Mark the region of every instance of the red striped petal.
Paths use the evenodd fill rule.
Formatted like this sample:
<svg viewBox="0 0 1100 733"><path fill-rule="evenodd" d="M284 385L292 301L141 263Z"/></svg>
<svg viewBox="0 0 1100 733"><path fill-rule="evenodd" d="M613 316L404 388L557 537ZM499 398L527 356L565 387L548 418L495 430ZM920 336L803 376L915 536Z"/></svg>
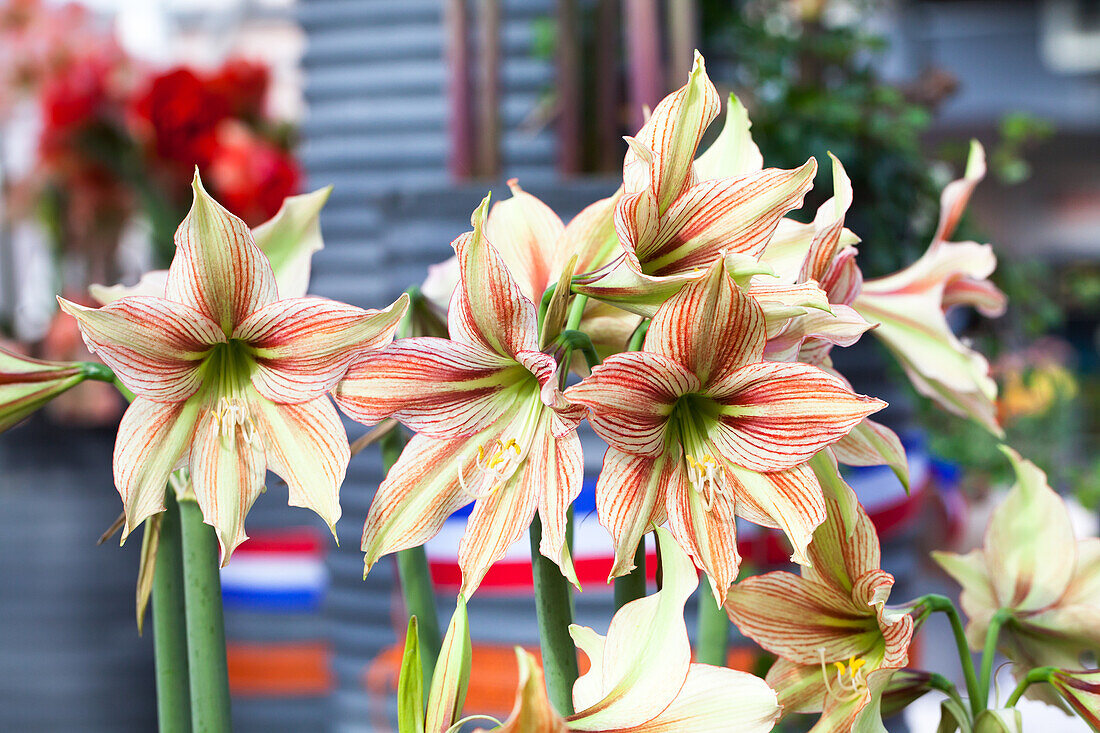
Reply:
<svg viewBox="0 0 1100 733"><path fill-rule="evenodd" d="M351 455L345 430L328 396L324 395L306 402L290 405L275 404L263 399L253 400L252 416L264 441L269 468L287 482L289 489L289 505L311 509L323 518L335 535L335 524L340 517L339 492Z"/></svg>
<svg viewBox="0 0 1100 733"><path fill-rule="evenodd" d="M532 301L525 297L513 278L505 261L485 236L483 224L488 203L487 196L471 217L472 230L457 239L452 243L459 261L460 283L453 296L448 314L448 325L452 339L480 345L504 356L514 357L519 351L537 351L537 313Z"/></svg>
<svg viewBox="0 0 1100 733"><path fill-rule="evenodd" d="M251 232L245 223L225 209L206 193L197 172L193 180L194 201L190 211L177 230L175 236L176 251L168 276L166 297L190 306L214 321L227 335L252 312L278 299L277 285L269 262L255 244Z"/></svg>
<svg viewBox="0 0 1100 733"><path fill-rule="evenodd" d="M806 549L816 529L826 518L826 505L821 486L811 470L805 464L781 471L761 473L731 465L727 467L727 476L731 482L736 496L736 514L755 523L784 530L793 548L792 560L801 564L810 564Z"/></svg>
<svg viewBox="0 0 1100 733"><path fill-rule="evenodd" d="M124 504L126 519L123 539L148 517L164 510L165 486L170 474L187 454L194 431L198 408L195 403L160 403L138 396L127 409L120 423L114 449L113 462L115 484Z"/></svg>
<svg viewBox="0 0 1100 733"><path fill-rule="evenodd" d="M463 577L460 594L468 598L475 592L491 565L502 558L509 547L523 536L529 527L540 502L540 484L531 481L525 470L523 476L516 476L486 497L478 499L470 516L459 548L458 561Z"/></svg>
<svg viewBox="0 0 1100 733"><path fill-rule="evenodd" d="M858 607L848 595L831 586L808 580L787 572L780 571L747 578L730 588L725 606L730 617L741 633L751 638L768 651L797 664L819 666L821 659L819 650L824 649L826 662L865 656L882 640L872 609Z"/></svg>
<svg viewBox="0 0 1100 733"><path fill-rule="evenodd" d="M607 264L622 252L615 226L615 214L619 200L622 198L624 190L621 186L613 195L589 205L574 217L565 228L557 247L561 256L567 257L573 254L578 256L575 272L579 275L593 271Z"/></svg>
<svg viewBox="0 0 1100 733"><path fill-rule="evenodd" d="M658 276L679 274L708 266L722 253L737 253L759 258L784 214L801 206L803 198L811 187L817 164L811 159L802 166L793 170L770 169L738 178L717 179L696 184L675 200L660 221L658 233L651 237L635 239L623 238L624 244L636 254L646 274Z"/></svg>
<svg viewBox="0 0 1100 733"><path fill-rule="evenodd" d="M681 365L694 375L704 387L726 377L740 367L761 360L766 338L764 314L756 301L743 293L726 273L723 260L716 260L703 278L689 284L662 306L652 320L645 339L645 350L662 355Z"/></svg>
<svg viewBox="0 0 1100 733"><path fill-rule="evenodd" d="M424 337L399 340L382 351L365 355L353 364L335 392L336 403L353 419L366 424L372 424L392 416L416 431L437 437L457 437L478 432L508 414L515 406L514 386L530 376L530 372L515 361L479 346L445 339Z"/></svg>
<svg viewBox="0 0 1100 733"><path fill-rule="evenodd" d="M254 311L233 333L233 337L247 343L258 367L252 374L253 385L267 398L279 403L297 403L315 398L331 390L344 375L354 359L364 352L380 348L389 343L407 307L408 297L403 295L393 305L382 311L366 310L335 301L312 297L280 300Z"/></svg>
<svg viewBox="0 0 1100 733"><path fill-rule="evenodd" d="M703 498L687 481L680 461L676 461L669 481L666 508L670 531L699 567L707 574L713 595L719 606L725 602L727 591L737 576L741 559L736 542L735 502L732 498L719 494L715 495L709 510L704 507Z"/></svg>
<svg viewBox="0 0 1100 733"><path fill-rule="evenodd" d="M474 500L462 490L459 480L459 471L471 471L480 445L493 438L488 434L467 438L442 440L419 434L412 437L376 492L365 524L362 544L367 572L381 556L403 549L419 546L438 533L446 519L458 509Z"/></svg>
<svg viewBox="0 0 1100 733"><path fill-rule="evenodd" d="M682 366L667 357L646 352L631 352L611 356L588 377L565 391L567 400L590 407L589 422L597 433L613 446L627 452L655 456L664 451L666 423L676 400L682 395L698 391L701 383Z"/></svg>
<svg viewBox="0 0 1100 733"><path fill-rule="evenodd" d="M883 408L886 402L853 393L841 380L815 367L803 364L759 362L741 368L710 389L709 395L722 405L718 423L709 435L717 448L730 462L757 471L772 471L797 466L828 445L838 440L869 414Z"/></svg>
<svg viewBox="0 0 1100 733"><path fill-rule="evenodd" d="M58 297L61 308L76 318L89 347L115 372L126 387L139 396L163 402L181 401L196 393L202 381L199 369L205 356L214 344L225 342L225 336L215 323L190 307L164 299L145 296L135 296L121 299L99 309L87 308Z"/></svg>
<svg viewBox="0 0 1100 733"><path fill-rule="evenodd" d="M814 222L814 236L799 276L799 281L822 280L833 262L841 242L845 216L851 205L853 196L851 182L839 160L829 152L833 170L833 196L819 207Z"/></svg>
<svg viewBox="0 0 1100 733"><path fill-rule="evenodd" d="M611 534L615 552L615 559L609 578L627 574L634 569L634 554L644 535L652 525L658 526L664 522L667 487L676 461L664 453L653 458L622 452L610 446L606 451L596 487L596 501L600 522Z"/></svg>
<svg viewBox="0 0 1100 733"><path fill-rule="evenodd" d="M986 164L984 148L977 140L972 140L964 177L947 184L941 195L941 211L937 228L932 242L946 241L954 232L964 212L975 187L984 178L986 171Z"/></svg>
<svg viewBox="0 0 1100 733"><path fill-rule="evenodd" d="M548 426L538 433L527 458L523 483L540 486L542 499L539 508L542 530L540 553L554 561L561 567L563 575L576 584L576 578L570 561L566 539L568 510L579 494L583 483L584 464L581 442L574 430L561 437L555 437Z"/></svg>
<svg viewBox="0 0 1100 733"><path fill-rule="evenodd" d="M222 565L227 565L234 549L247 538L244 527L245 518L252 505L263 491L267 464L262 437L258 434L250 436L246 425L223 424L209 408L198 419L190 462L190 473L195 495L206 523L214 527L221 547Z"/></svg>

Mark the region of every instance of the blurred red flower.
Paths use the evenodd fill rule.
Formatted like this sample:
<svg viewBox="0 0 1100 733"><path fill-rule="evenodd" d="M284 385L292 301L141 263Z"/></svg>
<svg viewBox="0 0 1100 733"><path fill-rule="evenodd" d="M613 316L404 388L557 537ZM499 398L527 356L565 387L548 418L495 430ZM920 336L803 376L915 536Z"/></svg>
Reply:
<svg viewBox="0 0 1100 733"><path fill-rule="evenodd" d="M298 192L301 179L301 171L296 161L289 153L255 134L244 125L233 121L227 121L217 127L211 163L208 169L208 178L223 205L251 226L255 226L275 215L285 198Z"/></svg>
<svg viewBox="0 0 1100 733"><path fill-rule="evenodd" d="M182 173L189 177L195 164L205 169L211 161L214 145L213 137L216 125L229 116L230 110L224 97L215 93L208 83L188 67L178 67L151 78L145 91L137 96L132 107L137 125L151 141L157 156L167 162L176 164Z"/></svg>
<svg viewBox="0 0 1100 733"><path fill-rule="evenodd" d="M221 98L223 104L233 116L248 120L257 120L263 117L266 98L270 82L270 74L268 68L261 63L241 58L230 58L207 81L209 92Z"/></svg>

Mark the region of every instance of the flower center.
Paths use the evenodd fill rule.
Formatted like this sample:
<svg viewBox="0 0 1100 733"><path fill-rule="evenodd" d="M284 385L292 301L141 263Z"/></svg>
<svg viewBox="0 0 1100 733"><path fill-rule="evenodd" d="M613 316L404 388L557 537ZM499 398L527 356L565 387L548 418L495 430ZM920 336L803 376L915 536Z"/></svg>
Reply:
<svg viewBox="0 0 1100 733"><path fill-rule="evenodd" d="M722 467L711 453L706 453L701 460L697 460L689 453L685 453L685 461L687 465L687 477L692 489L702 496L705 511L710 511L713 505L715 494L728 495L728 490L723 479L724 475Z"/></svg>
<svg viewBox="0 0 1100 733"><path fill-rule="evenodd" d="M512 476L522 459L522 450L515 438L504 439L499 438L492 442L479 445L473 473L468 482L464 468L459 473L459 481L463 491L475 499L481 499L490 496Z"/></svg>
<svg viewBox="0 0 1100 733"><path fill-rule="evenodd" d="M246 445L251 445L257 438L258 432L257 425L251 414L248 396L251 390L250 374L254 364L240 342L232 340L226 343L215 346L207 358L203 387L210 412L217 426L220 440L224 449L233 450L236 446L238 438Z"/></svg>
<svg viewBox="0 0 1100 733"><path fill-rule="evenodd" d="M829 694L843 701L859 698L868 691L865 673L866 659L851 656L846 664L837 660L832 663L833 670L829 669L825 659L825 647L819 648L820 663L825 684ZM830 677L836 677L831 682Z"/></svg>
<svg viewBox="0 0 1100 733"><path fill-rule="evenodd" d="M670 418L669 438L674 441L678 440L684 463L682 469L691 488L701 496L704 510L709 512L714 505L716 495L732 498L731 490L725 478L725 469L721 461L715 457L711 441L707 438L708 426L715 416L715 403L702 395L684 395L676 402Z"/></svg>
<svg viewBox="0 0 1100 733"><path fill-rule="evenodd" d="M229 397L223 396L213 410L213 416L218 426L220 439L225 447L230 448L239 428L241 436L246 445L251 445L257 433L256 424L251 416L247 402L239 397Z"/></svg>

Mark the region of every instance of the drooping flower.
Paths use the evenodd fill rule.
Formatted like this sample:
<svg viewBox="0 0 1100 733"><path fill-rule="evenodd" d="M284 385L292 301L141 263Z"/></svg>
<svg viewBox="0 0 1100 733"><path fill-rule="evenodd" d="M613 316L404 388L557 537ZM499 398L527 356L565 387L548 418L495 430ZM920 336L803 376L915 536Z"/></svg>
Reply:
<svg viewBox="0 0 1100 733"><path fill-rule="evenodd" d="M964 177L949 184L942 193L940 220L931 245L920 259L897 273L865 282L851 306L868 320L879 325L873 332L887 346L903 367L916 389L950 412L974 419L997 435L1003 432L997 422L995 404L996 386L989 374L989 361L956 337L946 319L945 312L955 305L970 305L989 318L1001 315L1005 309L1005 297L988 279L997 264L991 246L970 242L949 242L974 188L986 171L984 151L978 141L973 141Z"/></svg>
<svg viewBox="0 0 1100 733"><path fill-rule="evenodd" d="M56 397L89 377L89 368L98 365L67 362L50 362L14 354L0 347L0 433L11 428Z"/></svg>
<svg viewBox="0 0 1100 733"><path fill-rule="evenodd" d="M622 253L608 264L577 277L574 290L648 317L652 316L658 306L687 283L697 279L716 259L744 257L750 260L758 259L784 214L799 207L812 182L817 168L813 158L796 170L721 170L721 150L696 165L694 158L702 136L719 111L720 99L707 75L702 57L697 54L687 85L662 100L636 137L628 138L629 150L624 161L624 192L614 203L615 226ZM594 237L594 249L603 253L602 240ZM706 179L704 175L725 176Z"/></svg>
<svg viewBox="0 0 1100 733"><path fill-rule="evenodd" d="M932 553L937 562L962 586L961 604L968 617L967 636L972 648L981 649L992 617L1001 608L1011 611L1012 619L1000 632L999 650L1015 663L1015 673L1021 676L1033 667L1048 666L1078 668L1083 652L1100 653L1100 538L1075 539L1069 513L1062 499L1048 486L1044 472L1008 448L1004 449L1016 472L1016 483L993 513L984 537L984 546L963 555L944 552ZM1042 688L1031 688L1028 695L1045 696Z"/></svg>
<svg viewBox="0 0 1100 733"><path fill-rule="evenodd" d="M865 511L856 503L857 516L850 535L841 519L842 507L831 497L827 497L828 519L818 527L807 552L812 565L802 567L800 576L782 570L748 578L731 587L726 605L727 612L740 631L779 657L767 675L767 681L777 692L785 715L797 712L822 712L813 733L852 731L854 725L872 725L883 692L894 671L906 666L913 627L911 615L885 607L895 578L880 568L880 548L877 534Z"/></svg>
<svg viewBox="0 0 1100 733"><path fill-rule="evenodd" d="M279 298L273 271L245 225L210 198L195 175L194 204L176 233L176 251L163 297L130 296L98 309L86 308L60 298L61 307L76 318L86 341L136 397L122 418L114 454L115 482L125 505L125 535L164 506L165 485L172 470L186 466L205 520L217 530L224 564L244 538L244 517L262 490L268 467L289 484L290 504L314 509L332 528L341 514L337 496L350 457L347 438L328 393L358 354L388 344L408 302L404 297L384 311L369 311L321 298Z"/></svg>
<svg viewBox="0 0 1100 733"><path fill-rule="evenodd" d="M310 277L312 256L324 247L320 226L320 213L331 193L333 187L329 186L309 193L286 197L275 216L251 230L256 245L266 257L273 271L278 291L282 298L297 298L306 296ZM115 285L109 286L94 284L89 287L89 294L102 305L107 305L121 298L136 295L163 297L168 280L168 270L153 270L144 274L134 286Z"/></svg>
<svg viewBox="0 0 1100 733"><path fill-rule="evenodd" d="M335 393L337 402L352 418L369 425L392 416L417 431L377 491L364 528L363 546L367 571L382 555L420 545L437 533L450 513L476 501L458 552L463 573L462 595L470 596L488 569L528 527L537 510L543 525L541 552L559 564L566 577L574 578L565 538L567 509L582 488L582 454L575 428L583 416L583 408L568 404L558 389L558 367L553 357L539 351L536 308L512 275L502 255L491 245L484 228L488 197L472 216L473 231L454 241L461 279L451 303L448 320L450 340L430 337L401 339L381 352L369 354L353 365Z"/></svg>
<svg viewBox="0 0 1100 733"><path fill-rule="evenodd" d="M715 260L703 278L690 283L663 305L651 322L642 351L615 355L593 370L592 375L566 391L566 398L590 407L589 422L609 444L596 490L600 521L613 535L616 555L612 576L630 572L634 550L648 526L668 522L672 533L707 574L720 604L740 565L735 538L735 516L783 530L792 542L795 559L808 563L805 550L815 527L826 518L821 486L805 462L886 403L853 393L842 381L809 364L764 362L765 328L762 309L730 280L722 260Z"/></svg>
<svg viewBox="0 0 1100 733"><path fill-rule="evenodd" d="M780 713L775 693L763 680L741 671L691 662L691 650L683 615L685 604L698 585L696 573L689 558L666 530L657 529L664 586L655 594L627 603L613 616L606 637L589 628L575 625L569 629L577 647L586 654L592 666L573 686L573 703L577 713L563 718L553 709L546 695L538 662L528 653L519 649L520 684L511 716L498 730L502 733L562 733L581 731L628 733L654 733L675 731L761 733L772 729Z"/></svg>

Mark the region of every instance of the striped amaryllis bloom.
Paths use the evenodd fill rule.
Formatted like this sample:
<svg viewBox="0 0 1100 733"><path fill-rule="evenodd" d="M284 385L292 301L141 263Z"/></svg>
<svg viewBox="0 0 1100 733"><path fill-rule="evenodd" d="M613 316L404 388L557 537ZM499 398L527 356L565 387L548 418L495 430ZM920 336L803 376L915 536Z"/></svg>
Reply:
<svg viewBox="0 0 1100 733"><path fill-rule="evenodd" d="M517 648L520 671L519 687L511 715L497 731L501 733L570 733L577 732L656 733L672 731L737 731L741 733L761 733L772 730L780 714L775 691L757 676L723 667L693 663L683 607L698 585L697 575L690 559L666 530L658 529L663 585L655 594L627 603L613 616L606 636L579 625L569 626L574 643L588 657L591 668L574 683L572 697L575 714L563 719L549 703L538 663L530 653Z"/></svg>
<svg viewBox="0 0 1100 733"><path fill-rule="evenodd" d="M124 537L149 515L164 509L165 484L172 470L187 467L205 521L217 530L224 565L244 538L244 518L263 488L268 467L288 482L291 505L314 509L333 529L340 515L338 494L350 456L347 437L328 395L358 354L388 344L408 304L405 297L383 311L371 311L320 298L280 299L270 264L255 244L247 226L210 197L195 174L193 207L176 232L176 251L162 297L128 296L95 310L60 299L61 307L76 318L87 343L136 396L122 419L114 451L114 477L127 514Z"/></svg>
<svg viewBox="0 0 1100 733"><path fill-rule="evenodd" d="M956 337L946 319L945 312L955 305L970 305L988 317L1000 316L1005 310L1005 296L988 279L996 267L996 258L989 244L946 241L955 230L973 190L986 172L984 151L978 141L973 141L964 177L949 184L942 193L940 221L931 245L921 258L908 267L894 274L864 282L851 307L877 326L873 332L885 344L902 366L916 389L950 412L974 419L996 434L1004 434L996 420L996 385L989 375L989 364L983 356Z"/></svg>
<svg viewBox="0 0 1100 733"><path fill-rule="evenodd" d="M660 102L636 137L628 138L629 150L624 161L624 191L620 197L607 200L614 203L614 225L623 252L615 260L576 279L575 290L647 317L652 316L658 306L687 283L695 281L712 262L723 257L758 259L784 214L800 206L813 181L817 166L813 159L795 170L766 169L750 171L740 155L727 156L724 146L695 162L694 157L704 133L720 109L720 97L707 75L703 58L697 54L687 84ZM585 248L605 251L600 240ZM792 296L807 296L805 289L796 289ZM593 209L592 218L597 221L601 210ZM590 264L598 264L601 258L594 257Z"/></svg>
<svg viewBox="0 0 1100 733"><path fill-rule="evenodd" d="M575 430L585 411L566 402L557 386L558 368L554 358L539 351L536 310L486 236L484 225L488 196L472 216L473 230L454 241L461 276L447 315L450 339L424 337L401 339L380 352L369 354L353 365L335 393L336 401L352 418L369 425L391 416L417 431L377 491L366 522L362 543L367 571L382 555L422 544L439 532L448 516L470 502L476 502L459 549L459 563L463 573L462 595L470 597L488 570L527 529L537 510L543 523L541 552L559 564L564 574L575 581L565 539L567 509L581 490L583 466L580 442Z"/></svg>
<svg viewBox="0 0 1100 733"><path fill-rule="evenodd" d="M886 403L853 393L841 380L811 365L763 361L765 319L757 302L734 285L720 259L712 264L705 277L685 287L659 310L650 325L642 351L611 356L586 379L565 392L568 399L590 407L589 422L609 444L596 490L599 516L615 540L614 577L631 571L634 550L648 526L669 521L670 530L709 576L719 605L736 576L740 560L735 539L735 516L784 530L794 546L794 558L806 563L805 549L815 527L825 519L822 489L806 461Z"/></svg>
<svg viewBox="0 0 1100 733"><path fill-rule="evenodd" d="M998 649L1014 663L1014 673L1019 680L1032 668L1042 666L1075 668L1084 654L1100 655L1100 539L1093 537L1077 539L1065 501L1048 485L1046 475L1036 466L1009 449L1003 448L1015 469L1016 483L993 513L985 533L983 546L964 555L934 551L933 557L962 587L960 602L968 618L966 633L972 648L982 649L992 616L1001 608L1011 610L1013 622L1002 627ZM1028 690L1028 696L1053 701L1050 691L1036 685Z"/></svg>
<svg viewBox="0 0 1100 733"><path fill-rule="evenodd" d="M779 657L765 679L777 691L784 714L822 712L813 733L846 733L852 730L881 730L881 727L861 727L860 717L878 716L879 698L894 672L907 664L914 623L910 614L885 607L895 578L880 568L880 545L874 526L861 506L853 500L856 515L849 528L842 519L842 505L831 496L826 499L828 518L815 532L807 553L812 564L801 568L801 575L780 571L748 578L732 586L726 604L727 612L740 631Z"/></svg>
<svg viewBox="0 0 1100 733"><path fill-rule="evenodd" d="M1048 679L1049 683L1065 702L1095 731L1100 730L1100 670L1068 670L1059 669L1052 671Z"/></svg>

